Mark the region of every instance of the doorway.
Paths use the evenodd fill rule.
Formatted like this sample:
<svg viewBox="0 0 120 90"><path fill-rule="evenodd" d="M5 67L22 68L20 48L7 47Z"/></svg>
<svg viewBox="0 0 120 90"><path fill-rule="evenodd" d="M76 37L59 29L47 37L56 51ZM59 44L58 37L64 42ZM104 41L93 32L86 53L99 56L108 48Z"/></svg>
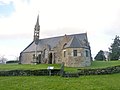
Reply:
<svg viewBox="0 0 120 90"><path fill-rule="evenodd" d="M51 64L52 64L52 53L49 53L49 59L48 63Z"/></svg>
<svg viewBox="0 0 120 90"><path fill-rule="evenodd" d="M38 64L42 63L41 62L41 54L39 54L38 57Z"/></svg>

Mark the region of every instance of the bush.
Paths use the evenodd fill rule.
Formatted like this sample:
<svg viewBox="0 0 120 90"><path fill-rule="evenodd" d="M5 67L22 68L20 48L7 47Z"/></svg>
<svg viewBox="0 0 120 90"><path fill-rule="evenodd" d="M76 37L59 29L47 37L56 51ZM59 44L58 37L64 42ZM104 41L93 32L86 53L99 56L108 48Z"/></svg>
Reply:
<svg viewBox="0 0 120 90"><path fill-rule="evenodd" d="M15 60L17 61L8 61L6 62L7 64L12 63L19 63L19 61Z"/></svg>

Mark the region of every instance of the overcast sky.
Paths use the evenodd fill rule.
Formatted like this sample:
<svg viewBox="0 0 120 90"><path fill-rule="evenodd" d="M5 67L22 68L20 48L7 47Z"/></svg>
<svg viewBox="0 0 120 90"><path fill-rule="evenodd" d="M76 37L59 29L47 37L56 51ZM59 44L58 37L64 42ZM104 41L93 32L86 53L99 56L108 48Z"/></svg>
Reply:
<svg viewBox="0 0 120 90"><path fill-rule="evenodd" d="M40 26L40 38L59 36L63 35L68 34L86 33L87 32L89 42L90 42L93 57L97 54L99 50L107 51L116 35L120 36L120 0L0 0L0 55L3 56L3 54L6 58L11 59L13 59L19 56L19 53L32 42L33 38L34 27L36 23L37 17L38 13L39 14Z"/></svg>

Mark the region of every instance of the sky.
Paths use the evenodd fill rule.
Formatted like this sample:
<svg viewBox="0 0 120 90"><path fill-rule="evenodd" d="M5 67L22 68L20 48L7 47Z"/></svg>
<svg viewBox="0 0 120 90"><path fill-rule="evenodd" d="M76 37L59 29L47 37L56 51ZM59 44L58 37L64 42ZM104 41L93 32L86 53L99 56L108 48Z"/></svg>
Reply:
<svg viewBox="0 0 120 90"><path fill-rule="evenodd" d="M3 56L9 60L18 58L20 53L24 48L25 48L33 41L33 37L34 27L36 23L38 13L39 14L40 30L40 38L45 38L59 36L67 34L67 35L72 34L85 33L87 32L88 39L90 43L93 58L100 50L107 51L108 51L111 44L116 35L120 36L120 0L0 0L0 56Z"/></svg>

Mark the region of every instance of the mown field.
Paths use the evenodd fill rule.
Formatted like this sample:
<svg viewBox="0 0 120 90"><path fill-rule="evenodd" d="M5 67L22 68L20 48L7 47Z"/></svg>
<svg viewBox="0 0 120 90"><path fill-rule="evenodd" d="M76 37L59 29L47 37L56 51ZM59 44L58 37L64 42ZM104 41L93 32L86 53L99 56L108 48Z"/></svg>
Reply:
<svg viewBox="0 0 120 90"><path fill-rule="evenodd" d="M0 76L0 90L120 90L120 73L116 74L102 75L98 75L82 76L81 76L77 78L68 78L57 76ZM54 66L55 69L60 68L61 65L59 64L49 64L31 65L23 65L11 64L8 64L4 65L0 65L0 70L14 70L25 69L23 70L30 69L34 70L37 69L45 69L49 66ZM120 65L120 61L94 61L90 67L84 67L87 68L102 68L114 66ZM65 71L71 72L72 71L77 71L78 68L65 67Z"/></svg>
<svg viewBox="0 0 120 90"><path fill-rule="evenodd" d="M1 64L0 66L0 70L22 70L20 69L25 70L32 70L43 69L47 69L48 66L54 66L54 68L59 69L60 68L60 64L40 64L36 65L32 64Z"/></svg>
<svg viewBox="0 0 120 90"><path fill-rule="evenodd" d="M22 76L20 77L21 76L0 77L0 90L120 90L120 74L113 74L111 75L103 75L81 76L78 78L67 78L56 76Z"/></svg>
<svg viewBox="0 0 120 90"><path fill-rule="evenodd" d="M47 69L48 66L54 66L54 68L58 69L62 66L59 64L42 64L34 65L30 64L26 65L12 64L8 64L2 65L1 63L0 68L0 70L21 70L19 69L27 70L31 69L29 70L42 69ZM102 68L109 67L113 66L120 65L120 60L118 61L93 61L91 66L87 67L84 68ZM65 71L72 71L70 72L74 71L72 72L76 71L78 71L76 70L80 68L65 67Z"/></svg>
<svg viewBox="0 0 120 90"><path fill-rule="evenodd" d="M120 65L120 60L118 61L93 61L91 65L92 66L86 67L82 67L84 68L88 68L89 70L89 68L93 69L98 68L104 68L114 66ZM78 68L79 70L79 68L65 67L65 71L71 71L76 72Z"/></svg>

